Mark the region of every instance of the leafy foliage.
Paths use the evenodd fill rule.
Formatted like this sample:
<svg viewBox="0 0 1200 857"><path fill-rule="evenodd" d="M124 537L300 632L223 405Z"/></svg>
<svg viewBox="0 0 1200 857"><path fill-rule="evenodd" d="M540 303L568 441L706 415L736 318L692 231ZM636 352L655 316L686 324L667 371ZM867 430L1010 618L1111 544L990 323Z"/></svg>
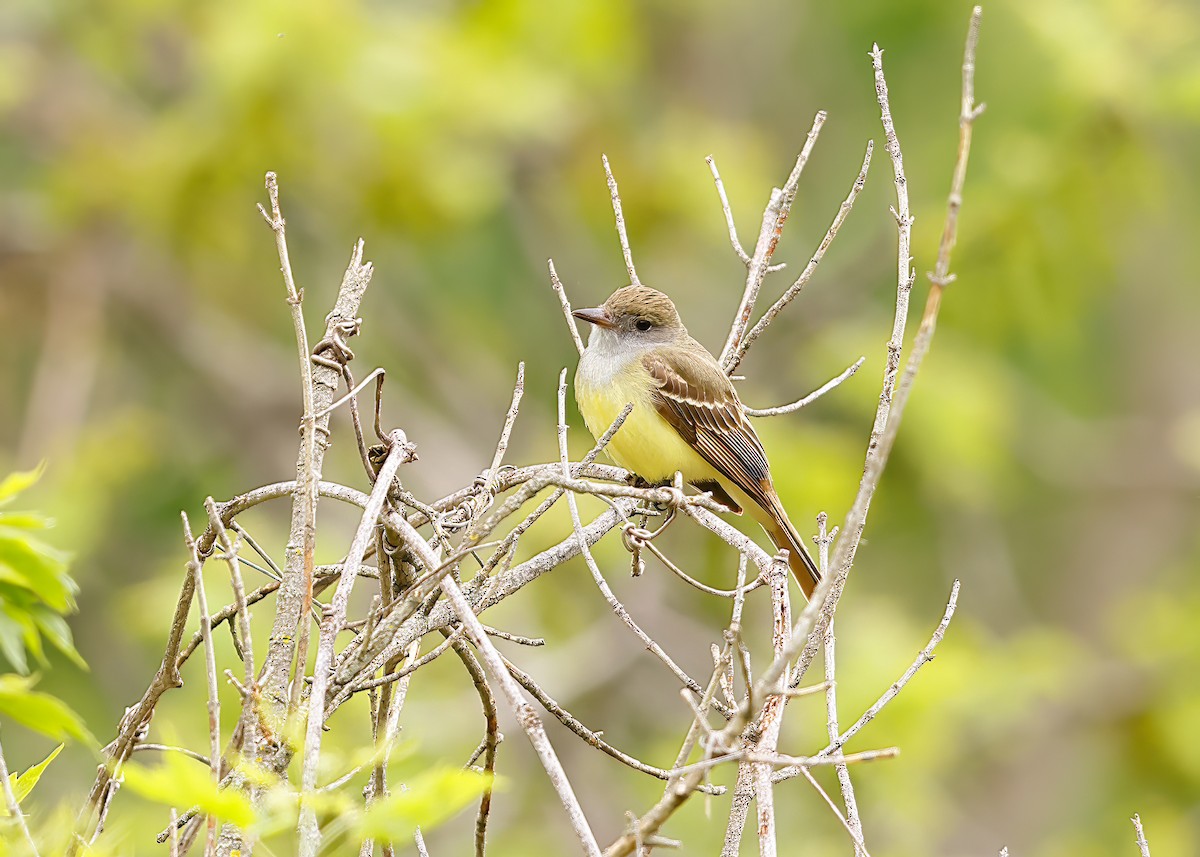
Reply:
<svg viewBox="0 0 1200 857"><path fill-rule="evenodd" d="M485 791L492 782L492 777L472 770L442 768L424 772L399 790L369 807L355 825L355 836L360 840L371 838L384 841L404 841L410 838L418 826L424 831L436 827L460 811Z"/></svg>
<svg viewBox="0 0 1200 857"><path fill-rule="evenodd" d="M255 813L247 795L240 790L219 788L213 780L210 769L179 753L167 752L159 765L153 766L137 763L127 763L123 769L126 785L134 792L152 801L170 806L198 806L204 813L212 815L222 821L229 821L241 827L250 827L255 821Z"/></svg>
<svg viewBox="0 0 1200 857"><path fill-rule="evenodd" d="M34 534L53 526L51 520L36 513L7 511L7 507L42 475L40 470L12 473L0 482L0 651L19 673L29 673L27 652L44 665L43 638L82 667L83 662L75 647L63 614L74 611L77 587L67 572L67 555L42 541Z"/></svg>
<svg viewBox="0 0 1200 857"><path fill-rule="evenodd" d="M27 797L37 784L46 768L58 755L65 745L59 743L45 759L13 778L11 784L14 795L18 804ZM0 805L0 816L8 813L7 805Z"/></svg>
<svg viewBox="0 0 1200 857"><path fill-rule="evenodd" d="M9 674L0 676L0 713L30 730L57 740L72 739L91 744L96 743L78 715L62 701L52 695L33 691L35 678Z"/></svg>

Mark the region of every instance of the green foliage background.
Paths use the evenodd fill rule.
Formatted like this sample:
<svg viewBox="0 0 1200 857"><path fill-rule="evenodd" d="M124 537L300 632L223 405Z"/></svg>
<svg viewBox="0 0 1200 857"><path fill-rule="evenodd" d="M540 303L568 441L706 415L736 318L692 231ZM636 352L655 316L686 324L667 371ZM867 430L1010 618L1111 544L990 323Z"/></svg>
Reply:
<svg viewBox="0 0 1200 857"><path fill-rule="evenodd" d="M817 108L830 111L778 257L800 269L853 179L867 138L881 136L866 50L881 43L913 196L917 271L931 268L955 149L961 48L970 6L957 3L628 2L339 3L8 0L0 23L0 472L51 462L30 504L53 514L81 587L72 628L90 672L60 657L38 686L67 700L102 742L154 673L184 562L177 512L293 473L299 404L291 333L271 237L254 209L267 168L279 172L294 261L311 326L325 313L354 240L361 234L376 268L356 365L383 364L390 374L389 418L418 443L422 460L405 471L409 487L429 499L468 482L488 463L518 360L528 361L527 397L508 460L520 463L554 458L553 394L558 368L575 363L543 266L552 255L576 305L599 302L624 276L598 157L606 151L619 177L640 276L674 295L693 333L716 350L739 295L743 270L731 252L703 156L716 155L747 243L772 185L781 182ZM1187 0L1003 0L986 5L976 90L989 109L978 124L951 290L839 618L842 717L854 717L904 669L940 616L951 578L964 580L959 613L937 659L859 741L857 748L900 744L903 756L858 772L860 807L876 854L1133 854L1128 815L1140 811L1157 854L1200 853L1200 574L1200 336L1200 159L1200 8ZM895 265L889 165L880 149L866 191L806 293L749 355L742 397L757 407L800 396L865 353L860 376L803 413L759 423L787 504L799 523L824 508L839 521L856 485L891 313ZM617 745L665 765L688 717L670 682L605 610L580 563L554 573L492 620L551 643L516 655L558 698ZM726 611L656 569L629 581L617 544L600 551L617 589L648 628L700 671ZM521 741L503 746L492 836L496 854L569 853L570 834ZM477 700L455 663L439 663L417 677L404 720L418 759L464 760L477 741ZM602 839L654 799L659 787L553 731ZM804 784L781 788L782 834L810 854L847 854L844 834ZM32 798L36 825L82 799L96 760L79 745L63 751ZM206 731L198 661L153 721L156 734L201 747ZM147 831L166 824L162 808L122 791L109 834L124 854L158 853ZM728 556L680 525L666 547L713 584L730 583ZM714 799L711 819L697 800L668 827L698 853L716 853L725 803ZM823 743L819 704L799 701L786 748L810 752ZM10 769L38 763L53 745L6 728ZM433 853L463 853L471 820L464 816L433 833ZM361 483L344 422L326 473ZM251 519L259 539L283 549L284 508ZM324 537L320 552L334 559L349 539L350 519L322 507L346 538ZM547 521L527 551L563 535L566 515ZM343 734L367 722L354 708L342 714ZM260 646L271 611L255 611ZM576 414L572 443L588 443Z"/></svg>

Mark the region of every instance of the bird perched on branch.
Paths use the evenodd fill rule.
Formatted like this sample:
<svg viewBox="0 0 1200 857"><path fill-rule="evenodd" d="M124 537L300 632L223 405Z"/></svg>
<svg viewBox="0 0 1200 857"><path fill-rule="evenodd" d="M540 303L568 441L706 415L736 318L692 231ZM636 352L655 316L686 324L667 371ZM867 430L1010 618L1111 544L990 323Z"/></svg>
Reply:
<svg viewBox="0 0 1200 857"><path fill-rule="evenodd" d="M729 377L706 348L689 335L668 295L637 283L617 290L599 307L577 310L572 314L593 326L575 377L576 400L590 432L599 439L630 402L634 407L605 450L618 464L653 484L671 480L677 471L688 482L739 514L745 509L762 525L777 549L787 548L790 566L806 597L810 597L821 575L787 515L773 484L766 455Z"/></svg>

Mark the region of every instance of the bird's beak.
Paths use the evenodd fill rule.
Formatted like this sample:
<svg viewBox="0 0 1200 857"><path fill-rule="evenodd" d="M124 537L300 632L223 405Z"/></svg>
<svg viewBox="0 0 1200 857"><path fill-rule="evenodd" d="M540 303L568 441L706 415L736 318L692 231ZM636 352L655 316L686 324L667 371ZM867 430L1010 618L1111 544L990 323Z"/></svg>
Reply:
<svg viewBox="0 0 1200 857"><path fill-rule="evenodd" d="M607 312L603 307L590 308L580 309L573 311L572 316L603 328L611 329L615 327L613 321Z"/></svg>

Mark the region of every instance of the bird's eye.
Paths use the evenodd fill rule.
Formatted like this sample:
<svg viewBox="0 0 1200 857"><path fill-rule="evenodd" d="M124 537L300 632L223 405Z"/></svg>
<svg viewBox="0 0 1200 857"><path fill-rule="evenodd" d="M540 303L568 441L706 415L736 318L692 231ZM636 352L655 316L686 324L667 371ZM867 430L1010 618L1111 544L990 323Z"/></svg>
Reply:
<svg viewBox="0 0 1200 857"><path fill-rule="evenodd" d="M635 325L639 331L649 331L653 326L651 322L645 319L639 319Z"/></svg>

